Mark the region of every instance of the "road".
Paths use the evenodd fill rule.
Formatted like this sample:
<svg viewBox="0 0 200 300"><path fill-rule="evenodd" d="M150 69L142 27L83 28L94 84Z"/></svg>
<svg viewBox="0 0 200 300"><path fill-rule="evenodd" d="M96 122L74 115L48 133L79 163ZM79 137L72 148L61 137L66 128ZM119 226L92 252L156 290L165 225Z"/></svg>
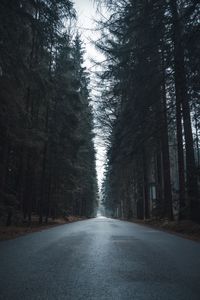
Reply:
<svg viewBox="0 0 200 300"><path fill-rule="evenodd" d="M97 218L56 227L40 232L30 234L13 240L0 242L0 299L25 300L40 299L57 300L97 300L119 300L133 299L138 300L200 300L200 243L187 240L181 237L143 226L122 221L103 218Z"/></svg>

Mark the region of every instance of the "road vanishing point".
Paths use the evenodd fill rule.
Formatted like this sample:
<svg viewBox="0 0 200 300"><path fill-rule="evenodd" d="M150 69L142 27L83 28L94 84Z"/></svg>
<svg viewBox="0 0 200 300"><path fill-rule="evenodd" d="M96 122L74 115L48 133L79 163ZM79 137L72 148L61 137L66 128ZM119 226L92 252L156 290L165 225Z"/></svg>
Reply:
<svg viewBox="0 0 200 300"><path fill-rule="evenodd" d="M60 226L7 241L0 242L0 300L35 300L39 299L52 300L133 300L200 300L200 243L188 240L181 237L147 227L128 222L100 217L101 218L92 219Z"/></svg>

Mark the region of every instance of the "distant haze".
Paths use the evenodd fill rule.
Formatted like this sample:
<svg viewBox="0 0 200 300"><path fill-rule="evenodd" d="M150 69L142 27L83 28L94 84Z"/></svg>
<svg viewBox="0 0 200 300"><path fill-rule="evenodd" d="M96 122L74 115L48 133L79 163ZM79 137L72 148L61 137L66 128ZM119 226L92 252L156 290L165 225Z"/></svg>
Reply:
<svg viewBox="0 0 200 300"><path fill-rule="evenodd" d="M84 43L86 52L85 57L85 64L87 68L91 73L90 79L92 80L94 73L92 73L96 70L95 65L90 59L97 61L101 61L105 58L95 49L95 47L90 41L94 41L98 39L99 33L95 29L95 22L97 19L97 14L95 2L94 0L74 0L74 6L77 12L77 28L81 36ZM100 185L103 177L104 167L105 148L102 144L102 141L97 138L95 140L95 145L97 153L96 158L97 156L97 172L99 185ZM94 91L92 91L92 97L94 97ZM92 82L91 86L95 85Z"/></svg>

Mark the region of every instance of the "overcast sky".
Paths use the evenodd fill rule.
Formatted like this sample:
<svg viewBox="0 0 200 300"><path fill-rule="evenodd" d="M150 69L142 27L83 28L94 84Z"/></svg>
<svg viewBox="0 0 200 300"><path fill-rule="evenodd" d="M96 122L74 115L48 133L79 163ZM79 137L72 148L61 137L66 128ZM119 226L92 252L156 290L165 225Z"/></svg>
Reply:
<svg viewBox="0 0 200 300"><path fill-rule="evenodd" d="M94 2L94 0L73 0L75 8L77 12L78 19L77 26L79 30L79 31L82 35L82 38L84 41L86 49L86 59L87 59L86 63L88 67L92 67L92 63L90 62L90 58L100 60L102 57L99 52L97 52L94 46L91 42L89 41L98 39L98 33L95 29L95 21L97 18L96 6Z"/></svg>
<svg viewBox="0 0 200 300"><path fill-rule="evenodd" d="M95 70L94 63L91 62L91 58L97 61L102 61L104 58L95 48L93 44L89 41L93 40L94 41L98 39L99 35L95 28L95 20L97 20L97 15L95 1L93 0L73 0L75 9L76 9L78 19L77 23L77 27L81 35L85 45L86 55L85 53L86 66L91 73L91 79ZM97 167L98 181L100 185L103 177L104 168L103 167L104 163L105 151L102 141L96 136L95 144L97 153L96 157L97 159L96 165L97 163ZM94 95L94 91L92 91L92 95ZM93 82L92 85L93 87Z"/></svg>

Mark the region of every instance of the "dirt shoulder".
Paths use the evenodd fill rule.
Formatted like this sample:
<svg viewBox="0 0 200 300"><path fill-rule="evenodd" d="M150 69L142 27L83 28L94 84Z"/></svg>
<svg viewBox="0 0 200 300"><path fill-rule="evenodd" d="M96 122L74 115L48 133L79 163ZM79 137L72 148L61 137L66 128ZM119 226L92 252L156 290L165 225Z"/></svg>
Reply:
<svg viewBox="0 0 200 300"><path fill-rule="evenodd" d="M10 227L0 225L0 241L6 240L13 239L26 234L34 232L38 232L47 229L57 226L67 224L74 222L80 221L86 219L74 216L70 216L70 217L63 219L61 219L49 220L50 221L46 224L42 224L41 226L37 220L34 220L30 226L25 225L27 224L22 224L18 226L8 226Z"/></svg>
<svg viewBox="0 0 200 300"><path fill-rule="evenodd" d="M139 224L144 225L162 230L166 231L170 233L177 234L185 238L200 242L200 224L190 221L191 220L178 221L156 220L139 220L135 219L133 220L128 220L130 221Z"/></svg>

